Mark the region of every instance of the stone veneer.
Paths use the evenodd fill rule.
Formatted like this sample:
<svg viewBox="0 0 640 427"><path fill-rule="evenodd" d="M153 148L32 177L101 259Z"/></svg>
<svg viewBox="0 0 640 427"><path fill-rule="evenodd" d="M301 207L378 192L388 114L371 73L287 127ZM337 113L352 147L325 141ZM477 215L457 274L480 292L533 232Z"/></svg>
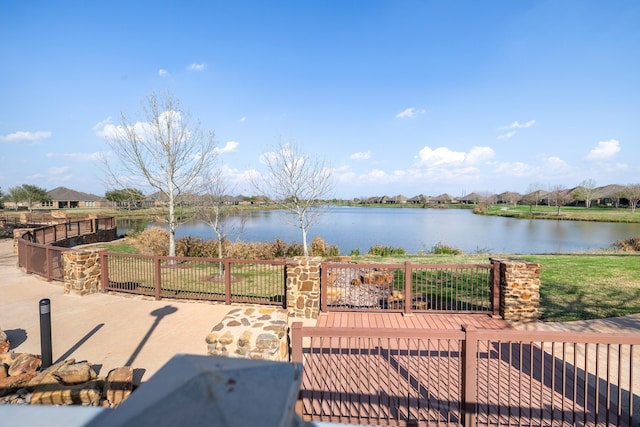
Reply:
<svg viewBox="0 0 640 427"><path fill-rule="evenodd" d="M65 293L72 292L81 295L99 292L101 284L101 258L100 256L101 250L91 250L86 249L80 250L63 251L62 255L62 261Z"/></svg>
<svg viewBox="0 0 640 427"><path fill-rule="evenodd" d="M252 359L278 361L288 361L289 357L288 348L288 312L281 308L258 306L251 306L231 310L220 323L214 326L211 332L206 338L208 355L218 356L248 358Z"/></svg>
<svg viewBox="0 0 640 427"><path fill-rule="evenodd" d="M518 259L491 259L500 263L500 314L506 321L523 322L533 322L538 321L540 301L540 264Z"/></svg>
<svg viewBox="0 0 640 427"><path fill-rule="evenodd" d="M286 305L291 317L311 319L317 319L320 308L320 270L322 259L318 257L298 257L289 260L286 266Z"/></svg>

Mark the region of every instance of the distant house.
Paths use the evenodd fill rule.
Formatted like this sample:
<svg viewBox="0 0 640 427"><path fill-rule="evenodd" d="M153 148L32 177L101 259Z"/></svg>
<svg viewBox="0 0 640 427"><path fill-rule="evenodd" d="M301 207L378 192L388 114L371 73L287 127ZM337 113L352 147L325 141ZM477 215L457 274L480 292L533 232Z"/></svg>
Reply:
<svg viewBox="0 0 640 427"><path fill-rule="evenodd" d="M34 209L63 209L86 208L98 208L111 207L113 204L102 197L69 189L65 187L58 187L47 192L47 194L51 200L34 206Z"/></svg>
<svg viewBox="0 0 640 427"><path fill-rule="evenodd" d="M455 203L457 202L456 198L455 198L450 195L446 193L441 194L441 195L434 197L430 199L430 202L436 204L450 204Z"/></svg>
<svg viewBox="0 0 640 427"><path fill-rule="evenodd" d="M414 204L424 204L428 202L430 198L430 197L423 194L419 194L407 200L407 203Z"/></svg>

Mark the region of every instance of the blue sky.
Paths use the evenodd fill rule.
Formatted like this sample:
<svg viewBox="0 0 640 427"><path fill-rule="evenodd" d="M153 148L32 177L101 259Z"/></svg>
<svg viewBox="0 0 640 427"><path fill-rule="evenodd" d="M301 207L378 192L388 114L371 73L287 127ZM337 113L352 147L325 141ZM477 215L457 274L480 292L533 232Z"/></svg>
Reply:
<svg viewBox="0 0 640 427"><path fill-rule="evenodd" d="M259 155L282 140L292 140L306 153L324 158L335 170L335 197L346 198L377 195L464 194L475 192L527 191L532 185L572 187L589 178L599 185L640 183L640 2L635 0L469 1L331 1L38 1L4 2L0 7L0 189L28 183L51 189L62 186L103 196L106 186L96 158L108 148L100 135L106 124L116 123L121 112L139 119L140 103L148 93L170 91L203 129L214 130L220 151L219 164L239 193L252 193L244 180L250 168L260 169Z"/></svg>

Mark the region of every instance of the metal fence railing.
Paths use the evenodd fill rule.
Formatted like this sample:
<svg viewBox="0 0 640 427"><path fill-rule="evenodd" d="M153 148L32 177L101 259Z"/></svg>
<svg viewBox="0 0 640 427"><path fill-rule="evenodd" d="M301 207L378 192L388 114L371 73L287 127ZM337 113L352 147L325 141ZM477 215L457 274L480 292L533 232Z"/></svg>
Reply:
<svg viewBox="0 0 640 427"><path fill-rule="evenodd" d="M408 262L403 264L382 264L322 263L322 285L321 293L322 311L383 310L409 312L437 311L442 312L491 312L497 314L499 307L499 264L495 262L490 264L433 265L429 264L412 264Z"/></svg>
<svg viewBox="0 0 640 427"><path fill-rule="evenodd" d="M64 273L62 263L62 254L70 249L52 245L53 244L71 238L95 233L101 230L109 230L116 227L115 218L111 217L103 217L91 219L72 221L43 226L24 233L18 240L18 266L24 268L29 273L36 274L49 280L64 281Z"/></svg>
<svg viewBox="0 0 640 427"><path fill-rule="evenodd" d="M257 303L282 306L285 302L285 260L271 260L271 261L190 257L175 257L123 254L104 252L101 256L101 273L102 287L103 291L115 291L153 296L157 299L166 298L175 298L218 301L229 303Z"/></svg>
<svg viewBox="0 0 640 427"><path fill-rule="evenodd" d="M470 327L465 330L337 328L302 327L301 322L292 325L292 361L304 364L302 386L296 410L305 420L374 425L559 426L640 426L640 335L543 332L508 330L480 330Z"/></svg>

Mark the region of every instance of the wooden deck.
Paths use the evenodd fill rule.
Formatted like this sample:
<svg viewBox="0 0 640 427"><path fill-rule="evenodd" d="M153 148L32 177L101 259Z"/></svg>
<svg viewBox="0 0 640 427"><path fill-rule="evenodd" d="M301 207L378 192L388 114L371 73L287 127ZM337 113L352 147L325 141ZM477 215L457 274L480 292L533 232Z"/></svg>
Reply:
<svg viewBox="0 0 640 427"><path fill-rule="evenodd" d="M511 328L510 324L501 318L494 318L486 314L436 313L432 314L418 313L407 315L395 312L380 313L364 312L329 312L318 315L317 327L362 328L369 328L386 329L390 328L405 329L427 329L460 330L462 325L474 326L479 329L507 329Z"/></svg>
<svg viewBox="0 0 640 427"><path fill-rule="evenodd" d="M608 421L593 419L594 406L579 389L582 383L589 387L587 377L573 366L542 349L533 341L501 342L499 329L515 332L506 321L485 315L467 314L419 314L348 312L330 312L319 316L317 326L304 335L303 356L304 369L298 411L306 420L372 425L421 426L433 425L458 426L463 422L464 372L463 352L465 337L460 325L474 326L480 330L491 329L496 336L475 341L473 374L466 380L473 382L477 400L474 408L478 426L509 425L561 426L578 425L631 425L618 418Z"/></svg>

